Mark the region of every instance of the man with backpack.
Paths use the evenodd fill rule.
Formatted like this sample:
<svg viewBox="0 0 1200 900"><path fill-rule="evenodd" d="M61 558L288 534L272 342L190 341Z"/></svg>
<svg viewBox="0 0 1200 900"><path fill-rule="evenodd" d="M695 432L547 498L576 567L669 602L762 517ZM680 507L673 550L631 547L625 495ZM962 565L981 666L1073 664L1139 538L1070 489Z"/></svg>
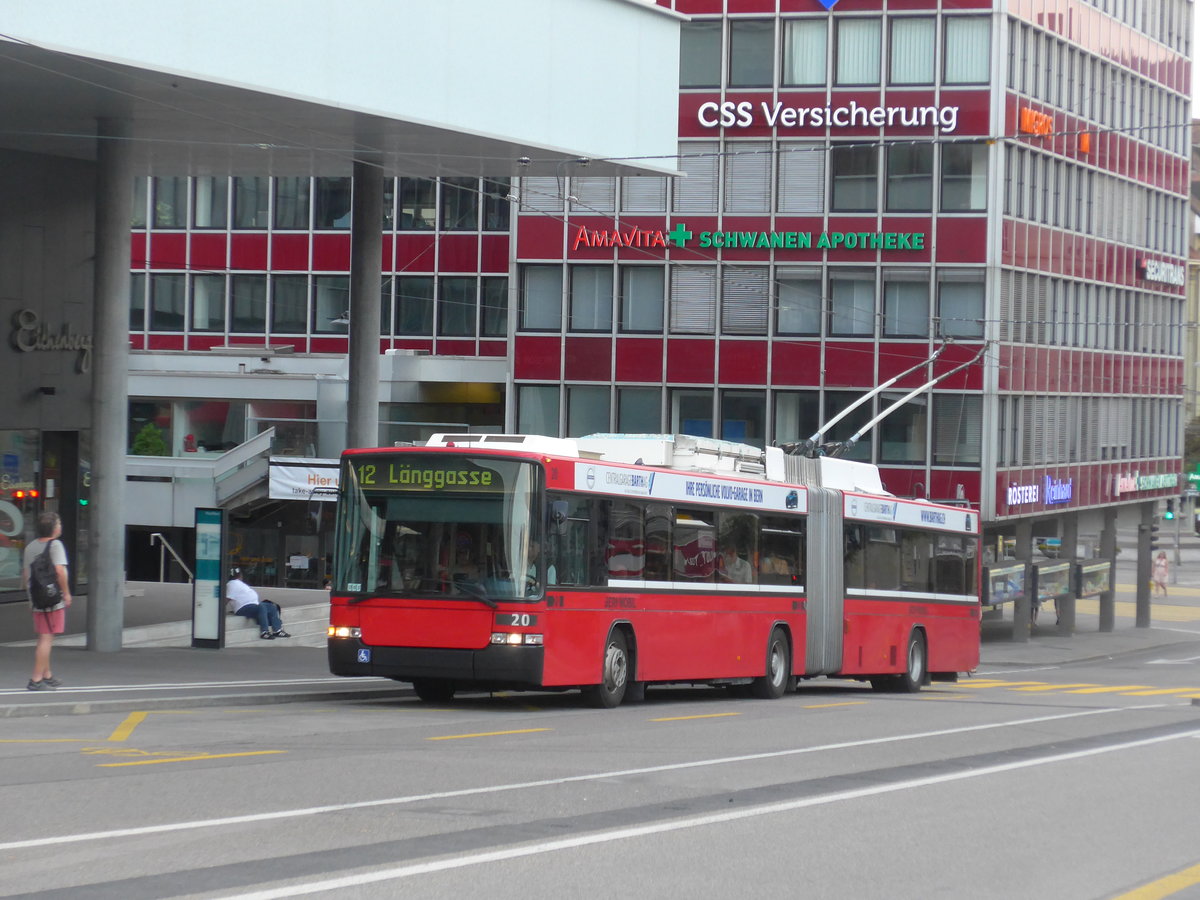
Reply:
<svg viewBox="0 0 1200 900"><path fill-rule="evenodd" d="M290 634L283 629L279 605L270 600L260 599L258 593L244 582L240 568L233 567L226 585L227 606L230 613L248 618L258 623L261 639L289 638Z"/></svg>
<svg viewBox="0 0 1200 900"><path fill-rule="evenodd" d="M59 516L53 512L43 512L37 519L37 537L24 548L22 582L27 591L33 613L34 627L37 638L33 671L27 686L27 690L56 690L62 683L52 675L50 660L53 637L65 631L66 609L72 602L68 581L67 557L65 548L61 541L62 525Z"/></svg>

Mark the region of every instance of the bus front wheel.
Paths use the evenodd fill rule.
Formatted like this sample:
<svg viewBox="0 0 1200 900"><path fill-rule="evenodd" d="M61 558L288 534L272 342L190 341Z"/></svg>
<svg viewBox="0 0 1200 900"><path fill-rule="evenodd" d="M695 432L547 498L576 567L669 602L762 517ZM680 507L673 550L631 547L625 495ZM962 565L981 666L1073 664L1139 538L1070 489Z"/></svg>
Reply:
<svg viewBox="0 0 1200 900"><path fill-rule="evenodd" d="M615 708L621 703L625 696L628 683L630 664L627 644L624 634L619 630L612 630L606 642L602 662L601 683L584 688L584 694L590 705L599 708Z"/></svg>
<svg viewBox="0 0 1200 900"><path fill-rule="evenodd" d="M778 699L786 692L791 674L790 652L786 636L781 628L774 628L771 634L768 647L765 676L754 679L751 685L751 690L754 696L760 699Z"/></svg>
<svg viewBox="0 0 1200 900"><path fill-rule="evenodd" d="M412 682L416 694L421 701L429 703L444 703L452 700L455 693L455 687L449 682L436 679L417 679Z"/></svg>

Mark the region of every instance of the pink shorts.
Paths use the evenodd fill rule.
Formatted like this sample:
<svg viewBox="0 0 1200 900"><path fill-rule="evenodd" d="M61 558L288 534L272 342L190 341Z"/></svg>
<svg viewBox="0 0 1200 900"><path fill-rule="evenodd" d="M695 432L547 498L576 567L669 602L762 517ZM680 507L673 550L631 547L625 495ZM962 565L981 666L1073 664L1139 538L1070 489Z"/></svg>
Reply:
<svg viewBox="0 0 1200 900"><path fill-rule="evenodd" d="M34 630L36 634L62 634L65 629L66 612L65 607L47 612L39 611L33 611Z"/></svg>

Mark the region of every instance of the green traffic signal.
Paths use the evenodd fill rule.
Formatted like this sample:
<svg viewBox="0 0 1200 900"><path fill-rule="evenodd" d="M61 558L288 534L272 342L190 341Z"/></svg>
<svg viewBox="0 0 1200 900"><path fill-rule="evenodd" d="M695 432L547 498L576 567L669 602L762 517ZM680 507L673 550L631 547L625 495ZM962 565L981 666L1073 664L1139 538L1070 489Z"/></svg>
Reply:
<svg viewBox="0 0 1200 900"><path fill-rule="evenodd" d="M1166 509L1164 515L1164 519L1169 521L1175 519L1174 500L1168 499L1166 502Z"/></svg>

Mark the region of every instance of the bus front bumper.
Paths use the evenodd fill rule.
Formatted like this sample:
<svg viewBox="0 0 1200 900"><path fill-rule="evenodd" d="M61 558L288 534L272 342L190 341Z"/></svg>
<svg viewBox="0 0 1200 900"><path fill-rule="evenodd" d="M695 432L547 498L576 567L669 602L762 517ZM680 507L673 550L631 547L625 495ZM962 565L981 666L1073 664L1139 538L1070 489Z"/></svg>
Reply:
<svg viewBox="0 0 1200 900"><path fill-rule="evenodd" d="M355 638L331 638L328 642L329 667L332 674L351 677L385 677L403 681L418 679L434 679L452 682L464 689L473 685L482 688L536 688L541 686L543 674L544 648L540 646L490 645L479 650L465 649L370 646Z"/></svg>

